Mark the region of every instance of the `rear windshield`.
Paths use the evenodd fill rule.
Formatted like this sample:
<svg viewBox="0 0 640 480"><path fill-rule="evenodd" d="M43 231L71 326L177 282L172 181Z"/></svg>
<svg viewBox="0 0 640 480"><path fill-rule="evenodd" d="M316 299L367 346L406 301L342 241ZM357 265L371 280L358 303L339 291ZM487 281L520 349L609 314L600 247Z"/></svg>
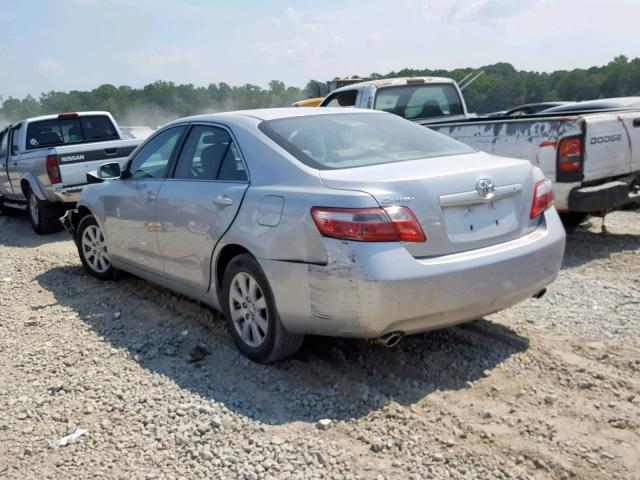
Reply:
<svg viewBox="0 0 640 480"><path fill-rule="evenodd" d="M260 130L301 162L311 167L323 170L349 168L459 154L465 154L475 152L472 148L446 136L435 132L427 128L391 115L385 115L378 113L346 113L305 116L265 121L259 125Z"/></svg>
<svg viewBox="0 0 640 480"><path fill-rule="evenodd" d="M46 147L51 147L70 144L118 139L118 134L112 122L108 117L102 115L100 116L86 116L67 118L59 118L29 123L27 130L27 149L32 149Z"/></svg>
<svg viewBox="0 0 640 480"><path fill-rule="evenodd" d="M409 119L420 119L463 114L461 101L456 88L450 84L419 84L379 88L376 95L374 109L381 110Z"/></svg>

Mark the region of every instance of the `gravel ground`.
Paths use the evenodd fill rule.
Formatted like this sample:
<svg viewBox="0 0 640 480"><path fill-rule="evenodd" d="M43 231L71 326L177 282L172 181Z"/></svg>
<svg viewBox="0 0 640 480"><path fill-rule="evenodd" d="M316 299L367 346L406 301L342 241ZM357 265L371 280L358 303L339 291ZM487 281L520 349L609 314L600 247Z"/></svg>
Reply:
<svg viewBox="0 0 640 480"><path fill-rule="evenodd" d="M564 268L546 296L469 324L408 338L391 350L354 340L309 338L296 358L270 367L253 364L237 353L218 315L197 303L133 277L108 284L85 275L73 245L64 233L43 237L33 236L26 218L0 217L0 478L75 478L412 479L435 478L474 479L619 479L640 477L640 212L618 212L607 217L608 234L600 234L600 219L569 237ZM198 344L210 352L203 360L191 363L190 353ZM83 429L87 432L65 446L55 446L55 441Z"/></svg>

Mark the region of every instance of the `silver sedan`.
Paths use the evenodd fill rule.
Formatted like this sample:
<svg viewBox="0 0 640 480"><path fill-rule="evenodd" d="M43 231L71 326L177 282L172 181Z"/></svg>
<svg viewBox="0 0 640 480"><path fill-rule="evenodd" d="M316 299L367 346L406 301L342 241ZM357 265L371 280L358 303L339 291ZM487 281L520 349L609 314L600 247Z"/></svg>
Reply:
<svg viewBox="0 0 640 480"><path fill-rule="evenodd" d="M520 160L491 156L391 114L363 110L298 108L257 110L181 118L161 128L133 153L123 172L116 163L103 165L76 206L62 221L75 237L82 263L89 273L106 281L124 270L199 300L224 313L233 340L248 358L266 363L290 357L299 349L304 334L359 337L393 346L402 336L465 322L503 309L541 292L558 274L565 246L565 234L554 206L551 184L537 167Z"/></svg>

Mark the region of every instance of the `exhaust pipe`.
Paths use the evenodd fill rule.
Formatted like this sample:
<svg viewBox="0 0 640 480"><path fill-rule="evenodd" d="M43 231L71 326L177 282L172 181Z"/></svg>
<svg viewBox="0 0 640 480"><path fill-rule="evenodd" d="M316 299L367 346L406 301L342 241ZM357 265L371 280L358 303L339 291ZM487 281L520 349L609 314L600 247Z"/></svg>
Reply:
<svg viewBox="0 0 640 480"><path fill-rule="evenodd" d="M538 292L532 296L534 297L532 298L539 299L545 295L548 289L544 288Z"/></svg>
<svg viewBox="0 0 640 480"><path fill-rule="evenodd" d="M391 332L387 334L377 338L371 339L370 342L373 343L384 346L384 347L391 348L395 346L400 342L403 337L404 333L402 332Z"/></svg>

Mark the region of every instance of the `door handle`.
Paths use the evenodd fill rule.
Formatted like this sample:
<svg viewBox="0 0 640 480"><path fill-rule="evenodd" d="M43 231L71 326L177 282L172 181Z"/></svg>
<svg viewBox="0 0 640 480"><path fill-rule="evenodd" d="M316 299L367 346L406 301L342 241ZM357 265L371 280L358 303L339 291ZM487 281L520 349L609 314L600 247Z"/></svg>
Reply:
<svg viewBox="0 0 640 480"><path fill-rule="evenodd" d="M104 151L106 155L113 155L117 154L118 150L117 148L105 148Z"/></svg>
<svg viewBox="0 0 640 480"><path fill-rule="evenodd" d="M635 118L633 121L633 127L640 127L640 118Z"/></svg>
<svg viewBox="0 0 640 480"><path fill-rule="evenodd" d="M153 192L149 191L147 191L145 196L146 200L150 202L156 199L156 195Z"/></svg>
<svg viewBox="0 0 640 480"><path fill-rule="evenodd" d="M219 196L215 198L212 202L214 204L223 207L230 206L233 204L233 200L227 196L225 195L219 195Z"/></svg>

